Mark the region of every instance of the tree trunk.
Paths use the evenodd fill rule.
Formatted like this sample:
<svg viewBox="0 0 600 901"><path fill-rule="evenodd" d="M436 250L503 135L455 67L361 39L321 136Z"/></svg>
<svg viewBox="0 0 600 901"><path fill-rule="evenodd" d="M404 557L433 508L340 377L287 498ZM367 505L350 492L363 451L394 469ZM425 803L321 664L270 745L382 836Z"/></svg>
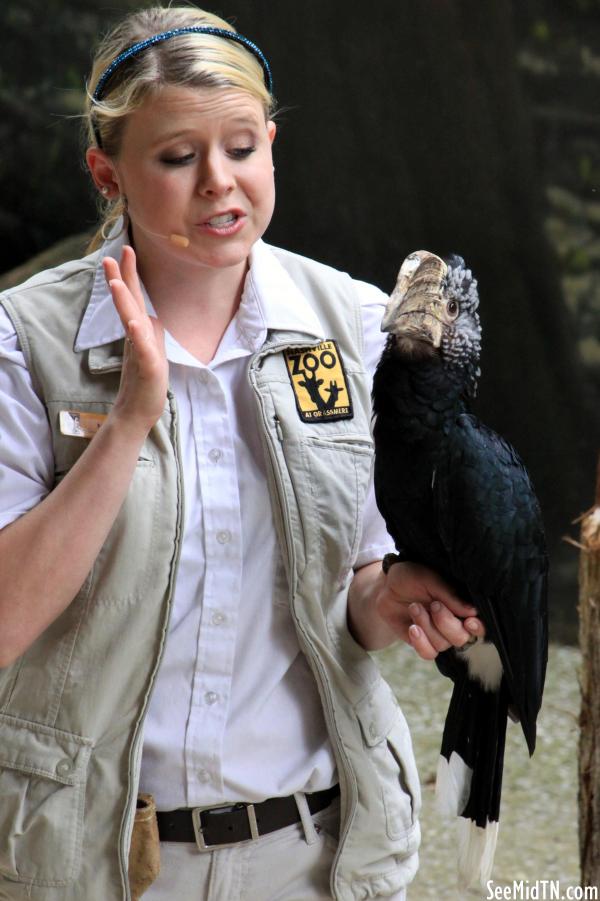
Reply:
<svg viewBox="0 0 600 901"><path fill-rule="evenodd" d="M582 518L581 537L580 583L580 643L582 654L579 767L579 840L582 885L600 886L600 641L600 463L599 459L595 506Z"/></svg>

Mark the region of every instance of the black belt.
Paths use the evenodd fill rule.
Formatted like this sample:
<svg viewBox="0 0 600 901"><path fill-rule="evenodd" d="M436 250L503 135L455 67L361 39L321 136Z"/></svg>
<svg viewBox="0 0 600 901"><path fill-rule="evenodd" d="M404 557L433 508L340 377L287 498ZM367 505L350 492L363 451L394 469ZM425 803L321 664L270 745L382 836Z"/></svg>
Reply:
<svg viewBox="0 0 600 901"><path fill-rule="evenodd" d="M207 808L188 808L165 812L157 812L160 841L195 842L200 850L212 850L256 838L300 821L300 816L294 796L278 798L272 798L256 804L243 803ZM329 789L305 795L311 815L324 809L339 795L339 784Z"/></svg>

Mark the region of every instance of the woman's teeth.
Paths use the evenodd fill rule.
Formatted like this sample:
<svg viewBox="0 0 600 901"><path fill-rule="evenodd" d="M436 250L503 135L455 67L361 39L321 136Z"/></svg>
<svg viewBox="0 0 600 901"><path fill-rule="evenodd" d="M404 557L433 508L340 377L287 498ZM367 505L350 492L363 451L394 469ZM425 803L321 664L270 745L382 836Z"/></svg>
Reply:
<svg viewBox="0 0 600 901"><path fill-rule="evenodd" d="M208 220L207 225L213 227L221 227L233 223L238 217L233 213L227 213Z"/></svg>

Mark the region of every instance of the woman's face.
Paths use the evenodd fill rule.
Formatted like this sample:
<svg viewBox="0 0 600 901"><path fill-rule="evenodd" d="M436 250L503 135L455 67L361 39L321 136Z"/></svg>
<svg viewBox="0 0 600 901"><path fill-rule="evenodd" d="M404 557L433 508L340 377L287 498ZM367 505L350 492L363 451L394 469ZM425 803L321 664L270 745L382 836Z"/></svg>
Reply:
<svg viewBox="0 0 600 901"><path fill-rule="evenodd" d="M119 156L112 161L119 189L126 196L136 252L142 266L161 265L166 255L213 269L245 264L251 247L267 228L273 212L275 195L271 146L275 133L274 122L266 122L261 102L235 89L196 89L181 87L165 87L126 119ZM188 247L177 246L168 239L172 233L189 239Z"/></svg>

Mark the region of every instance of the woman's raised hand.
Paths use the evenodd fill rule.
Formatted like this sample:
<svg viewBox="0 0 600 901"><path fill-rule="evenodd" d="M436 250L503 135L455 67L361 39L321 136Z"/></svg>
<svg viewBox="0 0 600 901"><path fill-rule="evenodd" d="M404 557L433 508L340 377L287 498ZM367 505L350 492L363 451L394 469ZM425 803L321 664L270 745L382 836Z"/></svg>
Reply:
<svg viewBox="0 0 600 901"><path fill-rule="evenodd" d="M168 366L164 346L164 331L157 319L148 316L137 273L135 253L132 247L124 246L120 263L108 256L103 261L105 276L111 290L113 301L124 327L126 335L122 374L119 391L115 401L114 412L128 427L148 433L163 412L168 384Z"/></svg>

